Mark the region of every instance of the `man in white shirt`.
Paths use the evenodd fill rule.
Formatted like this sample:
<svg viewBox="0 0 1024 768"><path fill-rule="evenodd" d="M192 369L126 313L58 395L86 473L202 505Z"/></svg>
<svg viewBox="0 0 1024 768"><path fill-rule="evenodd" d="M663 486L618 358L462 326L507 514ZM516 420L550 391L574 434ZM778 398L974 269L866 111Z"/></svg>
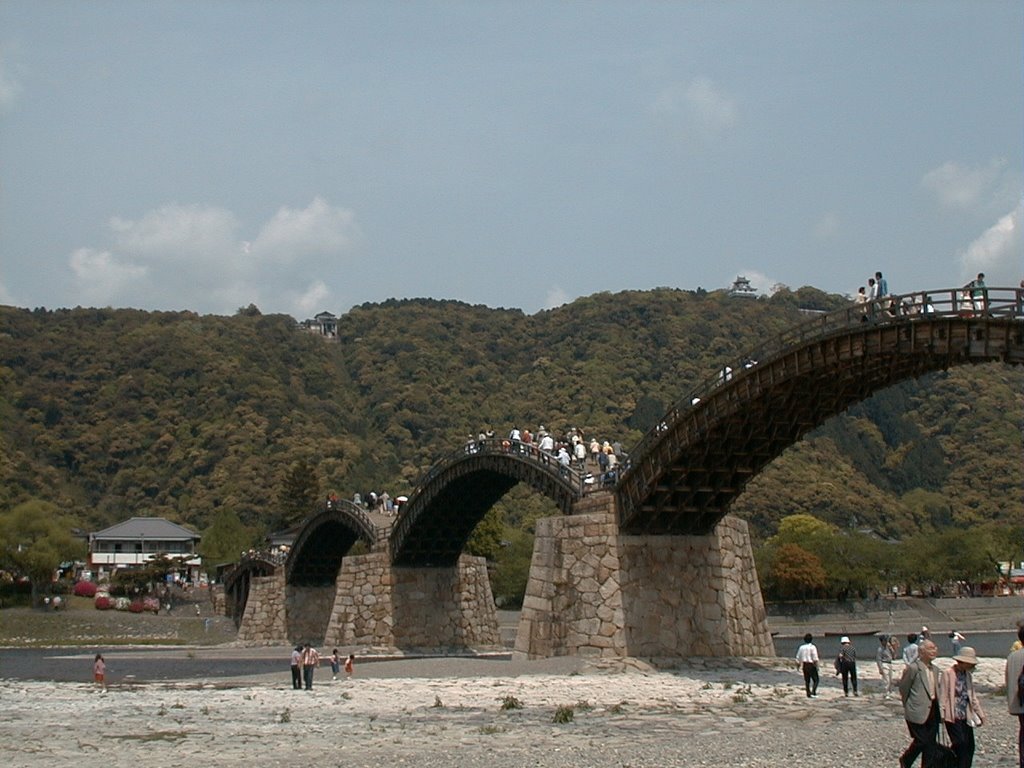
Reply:
<svg viewBox="0 0 1024 768"><path fill-rule="evenodd" d="M796 658L804 677L806 694L808 698L816 698L819 681L819 656L817 648L812 641L814 637L808 632L804 637L804 644L798 648Z"/></svg>

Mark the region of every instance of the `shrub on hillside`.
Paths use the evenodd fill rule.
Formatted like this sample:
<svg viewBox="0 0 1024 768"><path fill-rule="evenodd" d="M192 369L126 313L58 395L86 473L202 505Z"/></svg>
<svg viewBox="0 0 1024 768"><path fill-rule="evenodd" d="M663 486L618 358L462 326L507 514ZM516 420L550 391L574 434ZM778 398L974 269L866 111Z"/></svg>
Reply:
<svg viewBox="0 0 1024 768"><path fill-rule="evenodd" d="M130 604L128 609L130 612L138 614L143 612L144 608L144 604L142 599L134 599Z"/></svg>
<svg viewBox="0 0 1024 768"><path fill-rule="evenodd" d="M112 602L110 596L103 594L105 595L100 595L95 598L94 605L97 610L108 610L112 608Z"/></svg>
<svg viewBox="0 0 1024 768"><path fill-rule="evenodd" d="M79 581L74 584L73 594L77 596L89 598L95 597L98 590L96 584L90 581Z"/></svg>

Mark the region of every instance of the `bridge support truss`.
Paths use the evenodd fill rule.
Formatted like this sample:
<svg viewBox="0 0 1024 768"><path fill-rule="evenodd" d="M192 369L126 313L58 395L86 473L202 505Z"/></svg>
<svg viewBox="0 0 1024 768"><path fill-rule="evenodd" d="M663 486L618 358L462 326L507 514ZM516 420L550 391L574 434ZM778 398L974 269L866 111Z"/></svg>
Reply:
<svg viewBox="0 0 1024 768"><path fill-rule="evenodd" d="M725 516L708 535L621 535L612 493L591 494L577 504L575 515L538 520L533 559L516 642L516 652L532 658L566 655L593 656L634 656L651 658L713 657L775 655L759 588L746 522Z"/></svg>

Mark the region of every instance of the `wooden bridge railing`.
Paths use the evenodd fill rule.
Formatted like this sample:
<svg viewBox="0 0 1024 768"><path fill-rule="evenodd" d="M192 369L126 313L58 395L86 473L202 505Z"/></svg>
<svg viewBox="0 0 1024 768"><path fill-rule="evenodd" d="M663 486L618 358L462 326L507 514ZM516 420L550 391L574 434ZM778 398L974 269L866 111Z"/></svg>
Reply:
<svg viewBox="0 0 1024 768"><path fill-rule="evenodd" d="M674 404L662 418L629 452L630 462L620 478L620 483L659 439L660 435L671 428L717 388L745 369L774 358L789 349L865 326L882 326L906 323L922 319L934 320L940 318L995 318L1024 320L1024 288L990 287L977 288L965 287L891 295L824 314L799 324L727 364Z"/></svg>

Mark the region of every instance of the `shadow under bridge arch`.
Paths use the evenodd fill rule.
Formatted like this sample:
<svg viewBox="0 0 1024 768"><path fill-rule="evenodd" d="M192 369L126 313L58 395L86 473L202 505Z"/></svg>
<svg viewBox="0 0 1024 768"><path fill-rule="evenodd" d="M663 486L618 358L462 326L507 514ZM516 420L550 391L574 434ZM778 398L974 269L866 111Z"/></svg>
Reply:
<svg viewBox="0 0 1024 768"><path fill-rule="evenodd" d="M324 586L333 584L339 571L342 559L358 541L364 542L369 550L376 549L386 539L365 510L348 501L338 500L306 521L297 535L285 564L286 583L291 586Z"/></svg>
<svg viewBox="0 0 1024 768"><path fill-rule="evenodd" d="M551 499L564 514L570 514L574 503L583 495L583 477L573 469L561 465L555 456L540 450L536 445L501 439L486 439L472 442L432 467L410 496L395 523L390 539L392 563L403 566L451 566L456 563L472 531L490 509L515 485L522 482Z"/></svg>

